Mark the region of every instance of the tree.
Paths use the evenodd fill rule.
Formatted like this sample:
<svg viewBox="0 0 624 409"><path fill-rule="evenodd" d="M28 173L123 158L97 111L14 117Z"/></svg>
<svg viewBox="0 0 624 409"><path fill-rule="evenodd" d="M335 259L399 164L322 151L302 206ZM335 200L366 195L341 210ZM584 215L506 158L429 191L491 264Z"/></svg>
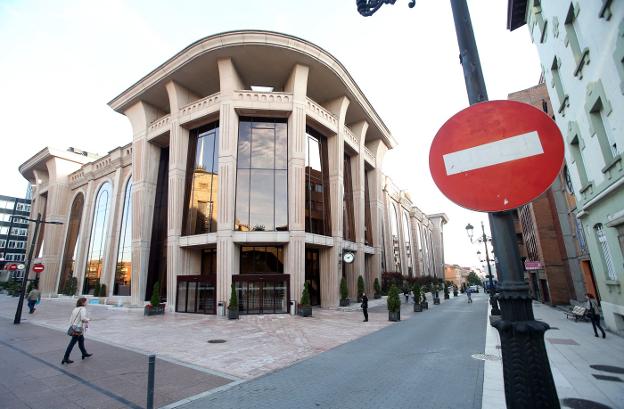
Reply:
<svg viewBox="0 0 624 409"><path fill-rule="evenodd" d="M360 275L359 275L357 283L358 293L358 299L360 298L365 291L365 285L363 277Z"/></svg>
<svg viewBox="0 0 624 409"><path fill-rule="evenodd" d="M396 312L400 311L400 307L401 303L399 296L399 290L394 284L390 287L387 300L387 306L389 311L392 312Z"/></svg>
<svg viewBox="0 0 624 409"><path fill-rule="evenodd" d="M412 289L413 294L414 298L414 303L420 303L421 301L421 291L422 293L421 287L418 283L417 281L413 286Z"/></svg>
<svg viewBox="0 0 624 409"><path fill-rule="evenodd" d="M304 284L304 288L302 294L301 301L301 305L305 307L310 306L309 285L307 280Z"/></svg>
<svg viewBox="0 0 624 409"><path fill-rule="evenodd" d="M152 307L158 307L160 303L160 285L158 281L154 284L153 288L150 303Z"/></svg>
<svg viewBox="0 0 624 409"><path fill-rule="evenodd" d="M468 285L481 285L481 280L474 271L472 271L468 274L467 279Z"/></svg>
<svg viewBox="0 0 624 409"><path fill-rule="evenodd" d="M345 278L344 277L341 279L340 286L340 292L341 300L345 300L348 299L348 291L347 282Z"/></svg>
<svg viewBox="0 0 624 409"><path fill-rule="evenodd" d="M381 287L378 278L375 278L374 283L374 287L375 295L381 295Z"/></svg>
<svg viewBox="0 0 624 409"><path fill-rule="evenodd" d="M231 287L231 295L228 307L228 310L233 311L238 311L238 302L236 289L235 284L236 283L232 282Z"/></svg>

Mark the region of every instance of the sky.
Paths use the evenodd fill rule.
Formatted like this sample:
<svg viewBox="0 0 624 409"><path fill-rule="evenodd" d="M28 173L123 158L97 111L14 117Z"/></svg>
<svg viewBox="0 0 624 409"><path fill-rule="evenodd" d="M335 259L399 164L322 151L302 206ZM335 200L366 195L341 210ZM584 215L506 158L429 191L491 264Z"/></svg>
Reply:
<svg viewBox="0 0 624 409"><path fill-rule="evenodd" d="M321 46L342 62L398 141L398 146L386 155L383 170L399 188L408 190L416 206L426 213L445 213L451 221L444 227L445 262L467 266L481 266L475 251L483 249L468 240L465 227L468 222L478 228L480 221L487 223L487 214L466 210L449 201L434 185L428 166L429 147L434 136L447 119L468 105L449 1L417 0L414 9L407 8L408 0L397 0L396 5L384 5L374 16L364 18L358 14L354 0L180 0L176 1L152 0L0 0L0 153L0 194L24 197L28 182L18 173L18 166L46 146L64 148L71 147L104 154L131 141L131 128L128 120L108 107L109 101L170 57L200 38L226 31L244 29L266 29L296 36ZM537 52L525 26L512 32L506 31L507 0L468 0L469 7L490 100L506 99L508 94L537 84L541 70Z"/></svg>

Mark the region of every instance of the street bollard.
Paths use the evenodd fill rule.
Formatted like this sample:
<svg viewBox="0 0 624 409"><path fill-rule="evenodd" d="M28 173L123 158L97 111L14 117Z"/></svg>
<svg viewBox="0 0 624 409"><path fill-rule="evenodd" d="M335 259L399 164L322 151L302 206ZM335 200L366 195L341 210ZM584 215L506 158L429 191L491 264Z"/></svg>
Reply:
<svg viewBox="0 0 624 409"><path fill-rule="evenodd" d="M156 355L152 354L148 356L148 372L147 395L147 400L146 409L153 409L154 387L155 365L155 356Z"/></svg>

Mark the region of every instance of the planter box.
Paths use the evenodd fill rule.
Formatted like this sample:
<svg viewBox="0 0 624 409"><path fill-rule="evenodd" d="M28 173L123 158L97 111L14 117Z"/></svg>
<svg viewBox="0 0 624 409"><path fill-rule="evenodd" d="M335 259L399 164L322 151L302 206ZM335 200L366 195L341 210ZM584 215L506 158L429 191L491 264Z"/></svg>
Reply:
<svg viewBox="0 0 624 409"><path fill-rule="evenodd" d="M413 308L414 312L422 312L423 308L422 304L420 303L415 303Z"/></svg>
<svg viewBox="0 0 624 409"><path fill-rule="evenodd" d="M374 299L380 299L382 297L381 294L374 294Z"/></svg>
<svg viewBox="0 0 624 409"><path fill-rule="evenodd" d="M348 299L341 299L339 302L339 306L344 307L349 306L350 304L350 300Z"/></svg>
<svg viewBox="0 0 624 409"><path fill-rule="evenodd" d="M237 310L229 310L228 308L228 319L231 320L239 319L239 311Z"/></svg>
<svg viewBox="0 0 624 409"><path fill-rule="evenodd" d="M310 306L302 306L300 310L300 315L303 317L307 317L312 316L312 307Z"/></svg>
<svg viewBox="0 0 624 409"><path fill-rule="evenodd" d="M423 309L428 309L428 302L426 301L424 301L420 303Z"/></svg>
<svg viewBox="0 0 624 409"><path fill-rule="evenodd" d="M389 311L389 321L397 322L400 321L400 311L394 312Z"/></svg>
<svg viewBox="0 0 624 409"><path fill-rule="evenodd" d="M159 315L164 315L165 311L165 304L161 304L158 306L154 307L148 304L144 308L144 315L146 316Z"/></svg>
<svg viewBox="0 0 624 409"><path fill-rule="evenodd" d="M450 299L450 295L448 294L444 294L444 298L445 300Z"/></svg>

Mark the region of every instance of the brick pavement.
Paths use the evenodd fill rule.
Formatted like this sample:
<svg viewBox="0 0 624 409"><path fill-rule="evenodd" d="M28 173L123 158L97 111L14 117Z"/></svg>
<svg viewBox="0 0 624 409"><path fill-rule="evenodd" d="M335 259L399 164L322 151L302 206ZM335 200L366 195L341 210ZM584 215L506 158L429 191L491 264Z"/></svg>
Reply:
<svg viewBox="0 0 624 409"><path fill-rule="evenodd" d="M69 339L63 332L34 325L27 322L15 326L11 320L0 318L0 407L8 409L30 408L34 409L113 408L140 408L146 406L147 364L146 355L122 348L112 346L87 338L85 343L88 351L95 355L82 361L77 346L72 353L73 364L62 366L60 362ZM156 363L154 404L158 407L177 401L189 396L230 383L231 379L224 378L192 368L157 359Z"/></svg>

